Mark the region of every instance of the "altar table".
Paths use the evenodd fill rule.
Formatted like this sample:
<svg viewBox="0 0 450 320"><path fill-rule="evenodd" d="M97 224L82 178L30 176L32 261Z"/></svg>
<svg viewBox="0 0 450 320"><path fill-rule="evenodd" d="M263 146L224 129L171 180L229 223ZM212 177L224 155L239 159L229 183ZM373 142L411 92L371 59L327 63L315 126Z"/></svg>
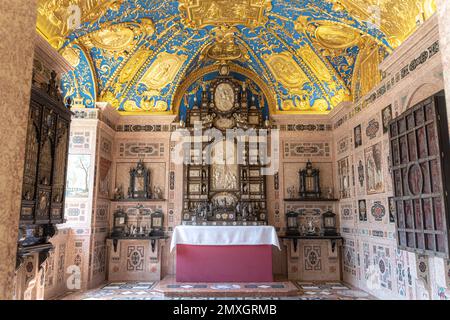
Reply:
<svg viewBox="0 0 450 320"><path fill-rule="evenodd" d="M274 227L269 226L177 226L173 233L171 243L171 252L176 246L176 281L181 282L273 282L272 263L272 245L280 248L277 234Z"/></svg>

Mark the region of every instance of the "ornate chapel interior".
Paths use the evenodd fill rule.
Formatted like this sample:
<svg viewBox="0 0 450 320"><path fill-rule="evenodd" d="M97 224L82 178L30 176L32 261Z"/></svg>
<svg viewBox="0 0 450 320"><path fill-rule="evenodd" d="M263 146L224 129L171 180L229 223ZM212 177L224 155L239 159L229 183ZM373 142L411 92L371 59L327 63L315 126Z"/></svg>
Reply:
<svg viewBox="0 0 450 320"><path fill-rule="evenodd" d="M450 6L447 0L154 0L17 0L0 2L0 70L1 105L0 230L0 298L20 300L108 298L129 295L165 298L228 294L261 297L318 297L325 292L327 299L360 299L450 300L449 220L450 202L447 192L450 185L449 145L450 68Z"/></svg>

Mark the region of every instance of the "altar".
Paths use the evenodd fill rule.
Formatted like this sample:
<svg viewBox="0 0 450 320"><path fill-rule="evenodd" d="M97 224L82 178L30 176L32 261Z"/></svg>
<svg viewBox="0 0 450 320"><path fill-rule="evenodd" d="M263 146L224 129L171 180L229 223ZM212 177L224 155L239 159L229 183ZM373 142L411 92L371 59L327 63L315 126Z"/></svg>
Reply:
<svg viewBox="0 0 450 320"><path fill-rule="evenodd" d="M272 246L280 247L277 234L273 226L177 226L174 230L172 237L170 249L172 252L176 247L176 281L181 282L273 282L272 263Z"/></svg>

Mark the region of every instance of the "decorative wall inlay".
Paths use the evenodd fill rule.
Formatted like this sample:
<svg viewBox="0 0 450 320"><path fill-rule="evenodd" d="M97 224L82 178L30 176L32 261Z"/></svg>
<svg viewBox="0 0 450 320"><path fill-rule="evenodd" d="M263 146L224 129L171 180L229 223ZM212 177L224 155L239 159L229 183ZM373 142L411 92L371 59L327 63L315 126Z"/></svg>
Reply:
<svg viewBox="0 0 450 320"><path fill-rule="evenodd" d="M338 155L343 153L349 150L350 141L350 137L347 136L341 139L337 142L337 153Z"/></svg>
<svg viewBox="0 0 450 320"><path fill-rule="evenodd" d="M353 210L351 205L341 205L341 219L346 220L352 220L354 219L353 214Z"/></svg>
<svg viewBox="0 0 450 320"><path fill-rule="evenodd" d="M353 240L344 239L343 254L343 256L344 272L348 273L354 276L356 276L356 255L355 251L354 242Z"/></svg>
<svg viewBox="0 0 450 320"><path fill-rule="evenodd" d="M145 158L149 158L164 157L164 143L157 143L135 142L131 142L127 143L119 143L119 156L127 158L136 158L140 159Z"/></svg>
<svg viewBox="0 0 450 320"><path fill-rule="evenodd" d="M274 176L274 190L279 190L279 173L277 172Z"/></svg>
<svg viewBox="0 0 450 320"><path fill-rule="evenodd" d="M125 125L117 125L116 127L116 131L119 132L167 132L174 131L177 127L173 125L145 125L131 124L127 124Z"/></svg>
<svg viewBox="0 0 450 320"><path fill-rule="evenodd" d="M362 263L364 275L364 279L367 280L368 280L371 275L370 270L372 263L371 264L370 253L370 247L369 243L365 242L362 243L363 253L363 263Z"/></svg>
<svg viewBox="0 0 450 320"><path fill-rule="evenodd" d="M392 269L390 259L390 249L382 246L374 245L373 248L373 257L374 265L378 267L379 275L379 282L382 287L387 289L392 290Z"/></svg>
<svg viewBox="0 0 450 320"><path fill-rule="evenodd" d="M295 142L284 142L284 154L285 158L291 158L300 157L304 158L321 157L330 157L331 153L330 152L330 147L329 143L325 142L305 142L301 143Z"/></svg>
<svg viewBox="0 0 450 320"><path fill-rule="evenodd" d="M417 265L417 272L418 278L422 280L425 286L425 288L428 288L430 284L429 263L428 256L418 254L416 259Z"/></svg>
<svg viewBox="0 0 450 320"><path fill-rule="evenodd" d="M397 287L397 291L400 296L406 297L407 293L406 291L407 281L408 275L407 264L405 260L407 259L407 255L406 252L397 248L395 249L396 257L395 255L396 271Z"/></svg>
<svg viewBox="0 0 450 320"><path fill-rule="evenodd" d="M169 186L170 190L174 190L175 188L175 173L174 171L170 171L169 178Z"/></svg>
<svg viewBox="0 0 450 320"><path fill-rule="evenodd" d="M109 207L109 203L107 202L99 202L97 203L96 218L96 222L104 222L108 221Z"/></svg>
<svg viewBox="0 0 450 320"><path fill-rule="evenodd" d="M96 275L100 273L104 273L106 269L106 248L105 241L103 240L101 241L95 241L94 245L93 258L93 275Z"/></svg>
<svg viewBox="0 0 450 320"><path fill-rule="evenodd" d="M144 269L144 246L128 246L127 251L127 270L130 271L143 271Z"/></svg>
<svg viewBox="0 0 450 320"><path fill-rule="evenodd" d="M45 286L49 287L53 286L55 273L55 251L51 251L45 263Z"/></svg>
<svg viewBox="0 0 450 320"><path fill-rule="evenodd" d="M288 131L292 132L293 131L331 131L332 129L332 125L328 124L289 124L287 125L280 125L279 127L280 131Z"/></svg>
<svg viewBox="0 0 450 320"><path fill-rule="evenodd" d="M359 185L362 189L364 186L364 168L363 161L361 160L359 160L357 169L358 171L358 179Z"/></svg>
<svg viewBox="0 0 450 320"><path fill-rule="evenodd" d="M74 113L73 118L78 119L97 119L98 117L98 111L95 109L89 109L85 108L87 109L73 109L72 112Z"/></svg>
<svg viewBox="0 0 450 320"><path fill-rule="evenodd" d="M86 222L87 212L86 202L66 201L65 206L65 216L68 222Z"/></svg>
<svg viewBox="0 0 450 320"><path fill-rule="evenodd" d="M64 280L65 272L65 261L66 249L66 245L65 243L58 245L58 252L57 271L57 283L60 284Z"/></svg>
<svg viewBox="0 0 450 320"><path fill-rule="evenodd" d="M371 208L371 212L372 216L375 218L375 221L383 221L383 219L386 213L386 209L385 209L384 205L382 205L381 201L375 201L372 206Z"/></svg>
<svg viewBox="0 0 450 320"><path fill-rule="evenodd" d="M365 149L366 175L366 188L367 194L371 194L382 193L384 190L383 178L382 167L382 152L381 143L378 143Z"/></svg>
<svg viewBox="0 0 450 320"><path fill-rule="evenodd" d="M376 137L379 131L380 127L380 126L379 122L375 119L371 119L368 123L366 130L366 136L372 139Z"/></svg>
<svg viewBox="0 0 450 320"><path fill-rule="evenodd" d="M100 146L100 150L104 153L108 155L110 155L112 150L112 142L108 139L104 137L101 137Z"/></svg>
<svg viewBox="0 0 450 320"><path fill-rule="evenodd" d="M358 203L359 217L359 221L367 221L367 209L366 200L359 200Z"/></svg>
<svg viewBox="0 0 450 320"><path fill-rule="evenodd" d="M304 245L305 270L310 270L321 271L322 269L321 248L320 246L310 246Z"/></svg>
<svg viewBox="0 0 450 320"><path fill-rule="evenodd" d="M91 132L87 131L73 131L73 129L70 133L69 147L71 151L69 152L72 153L77 152L78 150L82 151L83 149L88 150L91 148Z"/></svg>
<svg viewBox="0 0 450 320"><path fill-rule="evenodd" d="M338 171L339 185L340 198L344 199L345 198L349 198L350 196L350 172L349 159L347 156L346 158L339 160L337 164Z"/></svg>
<svg viewBox="0 0 450 320"><path fill-rule="evenodd" d="M359 125L354 128L354 148L357 148L361 146L362 144L362 129L361 125Z"/></svg>

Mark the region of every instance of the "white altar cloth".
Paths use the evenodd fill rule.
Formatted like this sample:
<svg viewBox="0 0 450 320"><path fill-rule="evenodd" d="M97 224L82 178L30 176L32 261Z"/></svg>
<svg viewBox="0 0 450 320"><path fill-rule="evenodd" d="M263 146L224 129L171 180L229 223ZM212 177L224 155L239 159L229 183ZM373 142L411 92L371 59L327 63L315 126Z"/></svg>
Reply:
<svg viewBox="0 0 450 320"><path fill-rule="evenodd" d="M170 248L170 251L173 251L177 244L194 245L215 245L219 246L234 245L274 245L280 250L279 240L276 232L274 226L185 226L181 225L175 227L172 236Z"/></svg>

